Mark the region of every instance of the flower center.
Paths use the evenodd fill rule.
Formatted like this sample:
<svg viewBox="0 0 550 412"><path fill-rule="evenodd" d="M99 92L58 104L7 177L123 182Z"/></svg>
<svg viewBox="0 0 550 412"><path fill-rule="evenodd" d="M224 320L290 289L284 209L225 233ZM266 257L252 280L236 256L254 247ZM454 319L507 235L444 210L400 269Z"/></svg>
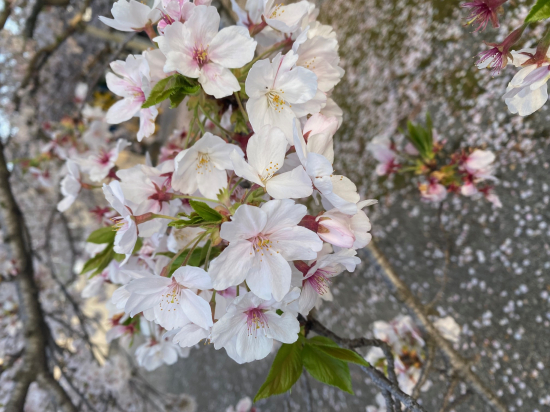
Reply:
<svg viewBox="0 0 550 412"><path fill-rule="evenodd" d="M283 4L277 4L272 10L269 16L269 19L272 19L277 18L282 16L282 15L285 11Z"/></svg>
<svg viewBox="0 0 550 412"><path fill-rule="evenodd" d="M129 226L129 222L124 217L120 216L116 217L109 219L115 223L112 226L113 230L116 231L123 231L127 230Z"/></svg>
<svg viewBox="0 0 550 412"><path fill-rule="evenodd" d="M177 307L174 307L180 304L179 300L181 295L181 291L185 288L177 282L173 277L172 282L169 286L165 293L161 295L161 300L159 304L160 306L160 310L175 311Z"/></svg>
<svg viewBox="0 0 550 412"><path fill-rule="evenodd" d="M265 184L267 180L271 179L274 174L279 170L281 166L277 163L273 164L273 162L270 162L268 167L266 167L265 171L262 171L261 179L264 184Z"/></svg>
<svg viewBox="0 0 550 412"><path fill-rule="evenodd" d="M211 164L210 163L210 159L208 154L206 153L199 152L198 155L197 160L197 164L195 169L197 172L197 174L203 174L206 172L211 172L213 169Z"/></svg>
<svg viewBox="0 0 550 412"><path fill-rule="evenodd" d="M279 91L272 89L266 93L268 100L269 107L281 113L286 102L285 101L281 94L284 94L284 92L281 88ZM290 104L289 107L293 107Z"/></svg>
<svg viewBox="0 0 550 412"><path fill-rule="evenodd" d="M105 165L109 163L111 159L111 157L110 153L102 149L100 149L100 152L96 157L97 162L102 165Z"/></svg>
<svg viewBox="0 0 550 412"><path fill-rule="evenodd" d="M208 45L205 49L202 45L197 45L193 50L193 58L201 68L208 62Z"/></svg>
<svg viewBox="0 0 550 412"><path fill-rule="evenodd" d="M327 273L322 270L318 270L311 276L304 281L310 282L310 284L315 290L319 295L323 295L328 292L329 288L332 283L330 279L327 275Z"/></svg>
<svg viewBox="0 0 550 412"><path fill-rule="evenodd" d="M248 336L254 336L255 339L258 335L258 331L263 332L266 337L267 333L267 329L269 329L268 322L263 310L256 308L247 310L247 316Z"/></svg>

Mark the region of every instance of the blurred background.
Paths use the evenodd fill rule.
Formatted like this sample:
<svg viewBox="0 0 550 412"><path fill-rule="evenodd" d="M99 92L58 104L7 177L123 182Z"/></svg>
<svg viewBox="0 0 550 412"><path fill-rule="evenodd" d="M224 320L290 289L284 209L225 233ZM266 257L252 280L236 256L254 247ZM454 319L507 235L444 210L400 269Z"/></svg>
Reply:
<svg viewBox="0 0 550 412"><path fill-rule="evenodd" d="M463 25L465 14L456 0L330 0L314 2L320 9L319 21L333 26L339 40L342 65L347 72L332 96L344 111L344 123L335 136L336 170L356 182L363 198L378 198L379 204L367 210L378 245L416 296L426 303L431 302L438 316L451 315L463 329L455 348L472 362L475 370L512 411L550 411L550 243L549 114L547 105L526 119L509 114L501 97L516 68L506 68L498 78L474 67L474 56L484 49L482 40L500 41L523 21L533 1L517 0L509 5L498 29L489 29L482 35ZM9 15L0 36L0 135L11 159L34 159L47 142L49 125L74 121L83 99L108 106L114 99L105 87L104 75L113 56L140 52L150 45L147 37L111 31L96 18L110 15L111 0L48 0L3 2L0 23ZM398 138L405 122L422 120L429 111L436 131L450 152L464 146L491 150L497 154L497 193L504 207L494 210L489 203L451 195L439 207L421 202L415 182L400 178L379 178L374 172L375 162L365 147L378 134ZM46 175L33 173L26 167L13 167L15 196L27 217L35 248L43 253L39 281L48 284L53 269L69 291L69 295L41 296L48 310L63 312L72 323L70 295L90 318L107 327L107 311L97 299L83 300L79 295L85 281L73 273L81 264L85 240L92 225L88 204L93 200L82 197L65 216L56 212L61 164L50 163ZM188 394L174 410L221 411L246 396L253 397L266 376L274 356L246 365L238 365L222 352L201 344L190 357L151 372L137 371L151 387L162 393ZM327 302L317 309L317 318L342 337L372 336L372 323L378 320L388 321L406 310L390 293L369 253L363 252L363 263L352 275L346 272L333 282L334 303ZM376 388L358 367L350 366L355 397L316 382L301 380L290 394L262 400L255 405L259 411L365 411L367 405L375 405ZM158 133L133 148L120 162L140 163L146 151L154 152L184 120L186 114L164 107L158 123ZM428 411L439 411L449 379L443 357L438 356L429 378L433 385L419 397ZM3 365L17 343L18 324L11 315L17 308L3 306L0 352ZM490 411L489 407L476 396L469 396L454 411ZM99 353L108 354L104 333L95 326L93 339ZM229 1L214 1L227 25L233 18ZM543 32L542 24L524 35L524 46L533 45ZM14 287L5 279L0 285L0 294L7 303ZM137 132L137 122L123 125L119 133L131 136ZM90 85L87 96L74 97L78 82ZM9 272L9 262L0 248L0 273ZM68 28L80 13L81 19L64 39ZM311 384L311 400L304 395ZM466 386L456 390L466 394Z"/></svg>

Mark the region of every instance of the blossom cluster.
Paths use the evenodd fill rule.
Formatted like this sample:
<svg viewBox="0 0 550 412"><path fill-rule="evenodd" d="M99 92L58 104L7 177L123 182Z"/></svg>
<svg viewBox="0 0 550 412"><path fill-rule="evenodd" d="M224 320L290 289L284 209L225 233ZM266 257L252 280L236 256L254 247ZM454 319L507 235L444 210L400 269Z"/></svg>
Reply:
<svg viewBox="0 0 550 412"><path fill-rule="evenodd" d="M233 2L239 22L220 30L220 16L209 0L184 0L156 1L152 8L132 0L117 0L112 9L113 18L100 18L104 23L120 31L146 31L152 41L151 50L113 62L106 76L107 88L122 99L106 108L84 106L81 142L63 142L58 134L52 133L52 147L66 162L67 173L61 183L60 211L68 210L85 192L101 189L107 202L90 210L102 226L87 238L90 257L81 270L90 278L82 294L87 298L107 293L110 284L118 286L111 297L111 328L106 337L130 346L137 337L141 343L134 353L140 365L150 370L189 355L189 349L205 338L240 364L267 357L276 342L294 343L300 332L298 314L305 316L323 299L331 300L330 286L333 278L346 270L352 273L360 262L357 252L371 241L370 222L363 209L377 201L361 200L354 182L334 171L333 137L342 123L342 112L329 96L345 72L339 65L338 43L332 28L316 21L317 8L306 0L288 5L274 5L272 0L248 0L243 11ZM177 131L163 144L156 159L148 153L143 160L123 168L121 158L157 132L156 116L166 109L161 102L167 98L189 125ZM117 125L138 116L136 143Z"/></svg>
<svg viewBox="0 0 550 412"><path fill-rule="evenodd" d="M493 190L493 184L498 181L494 174L495 169L494 164L496 157L494 153L488 150L463 150L449 155L444 153L445 140L440 140L439 136L431 129L431 123L428 116L427 128L409 124L409 132L406 136L409 141L402 148L393 140L385 136L376 137L367 145L367 149L378 163L376 169L378 176L387 176L393 174L399 174L412 173L420 179L418 186L422 199L432 203L441 203L449 193L454 193L469 197L484 197L496 207L502 207L501 202Z"/></svg>
<svg viewBox="0 0 550 412"><path fill-rule="evenodd" d="M522 116L527 116L542 108L548 99L547 83L550 78L550 31L540 40L536 48L525 48L518 50L512 50L513 46L519 43L524 32L530 23L550 18L550 11L545 9L541 11L538 1L526 17L522 25L508 34L501 43L484 42L490 48L479 53L476 65L479 69L490 69L493 75L498 75L509 63L521 68L510 81L503 96L504 101L510 113ZM471 2L464 3L460 6L470 9L470 13L467 24L478 23L476 31L484 31L490 21L494 29L499 27L497 14L501 12L507 0L475 0Z"/></svg>
<svg viewBox="0 0 550 412"><path fill-rule="evenodd" d="M423 365L426 359L426 343L420 331L410 316L400 315L388 322L382 321L374 322L373 327L374 337L388 344L392 351L396 375L400 389L407 394L411 394L417 385L421 385L420 390L425 391L431 387L431 381L422 382L420 379ZM444 338L454 343L459 341L461 328L451 316L435 319L434 324ZM387 371L387 360L383 351L380 347L371 347L365 358L369 363L383 371ZM386 411L384 397L380 394L376 398L379 407L367 406L367 412Z"/></svg>

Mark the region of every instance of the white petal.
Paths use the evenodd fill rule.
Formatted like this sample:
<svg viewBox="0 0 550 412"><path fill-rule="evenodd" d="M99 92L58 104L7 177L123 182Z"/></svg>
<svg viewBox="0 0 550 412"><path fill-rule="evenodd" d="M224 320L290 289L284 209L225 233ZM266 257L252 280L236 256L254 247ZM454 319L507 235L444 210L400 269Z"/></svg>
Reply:
<svg viewBox="0 0 550 412"><path fill-rule="evenodd" d="M270 240L274 243L274 247L280 248L279 249L286 260L308 260L315 259L318 251L322 249L323 243L317 234L310 230L299 226L284 228L270 235Z"/></svg>
<svg viewBox="0 0 550 412"><path fill-rule="evenodd" d="M283 228L297 225L307 213L307 207L301 204L297 204L292 200L285 199L281 200L274 200L267 202L262 205L261 210L265 212L267 216L267 220L264 228L263 228L262 233L267 234L272 233Z"/></svg>
<svg viewBox="0 0 550 412"><path fill-rule="evenodd" d="M206 290L212 288L211 280L207 272L203 269L198 267L188 266L184 266L179 268L174 272L172 276L179 284L191 289L197 289Z"/></svg>
<svg viewBox="0 0 550 412"><path fill-rule="evenodd" d="M207 328L213 326L213 324L211 308L208 302L191 291L185 288L182 292L182 298L180 305L186 316L194 323L202 327Z"/></svg>
<svg viewBox="0 0 550 412"><path fill-rule="evenodd" d="M238 313L233 316L229 315L223 316L219 321L215 323L212 329L212 340L213 340L215 349L219 349L223 347L238 333L240 329L246 328L246 324L247 316L243 313Z"/></svg>
<svg viewBox="0 0 550 412"><path fill-rule="evenodd" d="M259 234L265 227L267 220L267 215L265 211L257 207L248 205L241 205L232 217L232 221L223 223L221 227L220 234L221 238L231 242L242 239L249 239Z"/></svg>
<svg viewBox="0 0 550 412"><path fill-rule="evenodd" d="M233 242L216 258L210 263L209 271L214 289L219 290L224 290L231 286L236 286L241 284L245 279L252 265L253 250L251 242L246 241Z"/></svg>
<svg viewBox="0 0 550 412"><path fill-rule="evenodd" d="M298 338L298 334L300 330L300 326L298 320L290 313L286 312L281 316L277 315L275 312L269 311L264 314L268 321L269 329L268 333L272 338L284 343L290 344L295 342Z"/></svg>
<svg viewBox="0 0 550 412"><path fill-rule="evenodd" d="M182 347L191 347L198 343L202 340L208 338L209 334L209 330L201 327L192 323L183 326L174 336L172 342L178 344Z"/></svg>
<svg viewBox="0 0 550 412"><path fill-rule="evenodd" d="M213 62L211 62L202 67L198 79L206 93L213 96L217 99L229 96L236 92L240 91L240 85L237 79L230 70Z"/></svg>
<svg viewBox="0 0 550 412"><path fill-rule="evenodd" d="M245 179L253 183L263 186L263 183L254 169L245 161L243 157L239 155L235 150L230 156L230 158L233 164L233 169L236 175Z"/></svg>
<svg viewBox="0 0 550 412"><path fill-rule="evenodd" d="M307 197L311 195L313 191L311 180L301 165L291 171L273 176L267 183L266 188L269 195L276 199L289 199L287 198L297 199Z"/></svg>
<svg viewBox="0 0 550 412"><path fill-rule="evenodd" d="M250 36L249 31L244 27L234 26L230 26L221 30L214 38L210 44L208 52L211 60L220 65L227 68L240 68L251 61L253 58L256 47L256 43Z"/></svg>
<svg viewBox="0 0 550 412"><path fill-rule="evenodd" d="M254 265L247 276L246 281L252 292L262 299L269 300L273 294L274 300L281 301L290 288L291 272L290 266L280 253L274 251L257 252L254 261Z"/></svg>

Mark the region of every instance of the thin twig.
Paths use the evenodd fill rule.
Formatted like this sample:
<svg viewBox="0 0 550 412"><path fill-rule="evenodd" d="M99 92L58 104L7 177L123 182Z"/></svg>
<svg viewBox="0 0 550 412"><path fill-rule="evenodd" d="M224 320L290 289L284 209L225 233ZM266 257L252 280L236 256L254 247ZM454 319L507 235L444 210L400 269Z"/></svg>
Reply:
<svg viewBox="0 0 550 412"><path fill-rule="evenodd" d="M425 361L421 371L421 374L411 394L414 398L418 398L420 390L424 385L428 379L429 373L432 367L435 356L435 345L432 339L428 338L426 342L427 349Z"/></svg>
<svg viewBox="0 0 550 412"><path fill-rule="evenodd" d="M470 368L468 363L452 346L451 342L445 339L429 319L424 306L420 301L410 290L400 277L395 272L385 256L380 250L373 240L367 247L376 262L380 267L383 274L389 282L393 285L396 295L405 305L409 307L423 326L426 331L449 360L454 370L496 411L501 412L507 412L507 408L503 403L481 379Z"/></svg>
<svg viewBox="0 0 550 412"><path fill-rule="evenodd" d="M53 377L48 367L46 349L49 332L39 300L39 293L34 278L32 243L25 222L24 217L14 197L10 184L10 175L4 153L4 146L0 138L0 207L2 211L4 226L11 250L12 258L15 262L17 270L17 289L20 318L23 323L25 342L22 364L14 379L15 384L10 394L10 398L5 406L4 412L15 412L23 410L30 384L36 381L53 396L60 410L68 412L76 412L76 408L73 404L70 397Z"/></svg>
<svg viewBox="0 0 550 412"><path fill-rule="evenodd" d="M453 376L451 381L444 396L443 402L439 412L441 412L445 411L455 390L457 385L458 385L459 380L457 376Z"/></svg>

